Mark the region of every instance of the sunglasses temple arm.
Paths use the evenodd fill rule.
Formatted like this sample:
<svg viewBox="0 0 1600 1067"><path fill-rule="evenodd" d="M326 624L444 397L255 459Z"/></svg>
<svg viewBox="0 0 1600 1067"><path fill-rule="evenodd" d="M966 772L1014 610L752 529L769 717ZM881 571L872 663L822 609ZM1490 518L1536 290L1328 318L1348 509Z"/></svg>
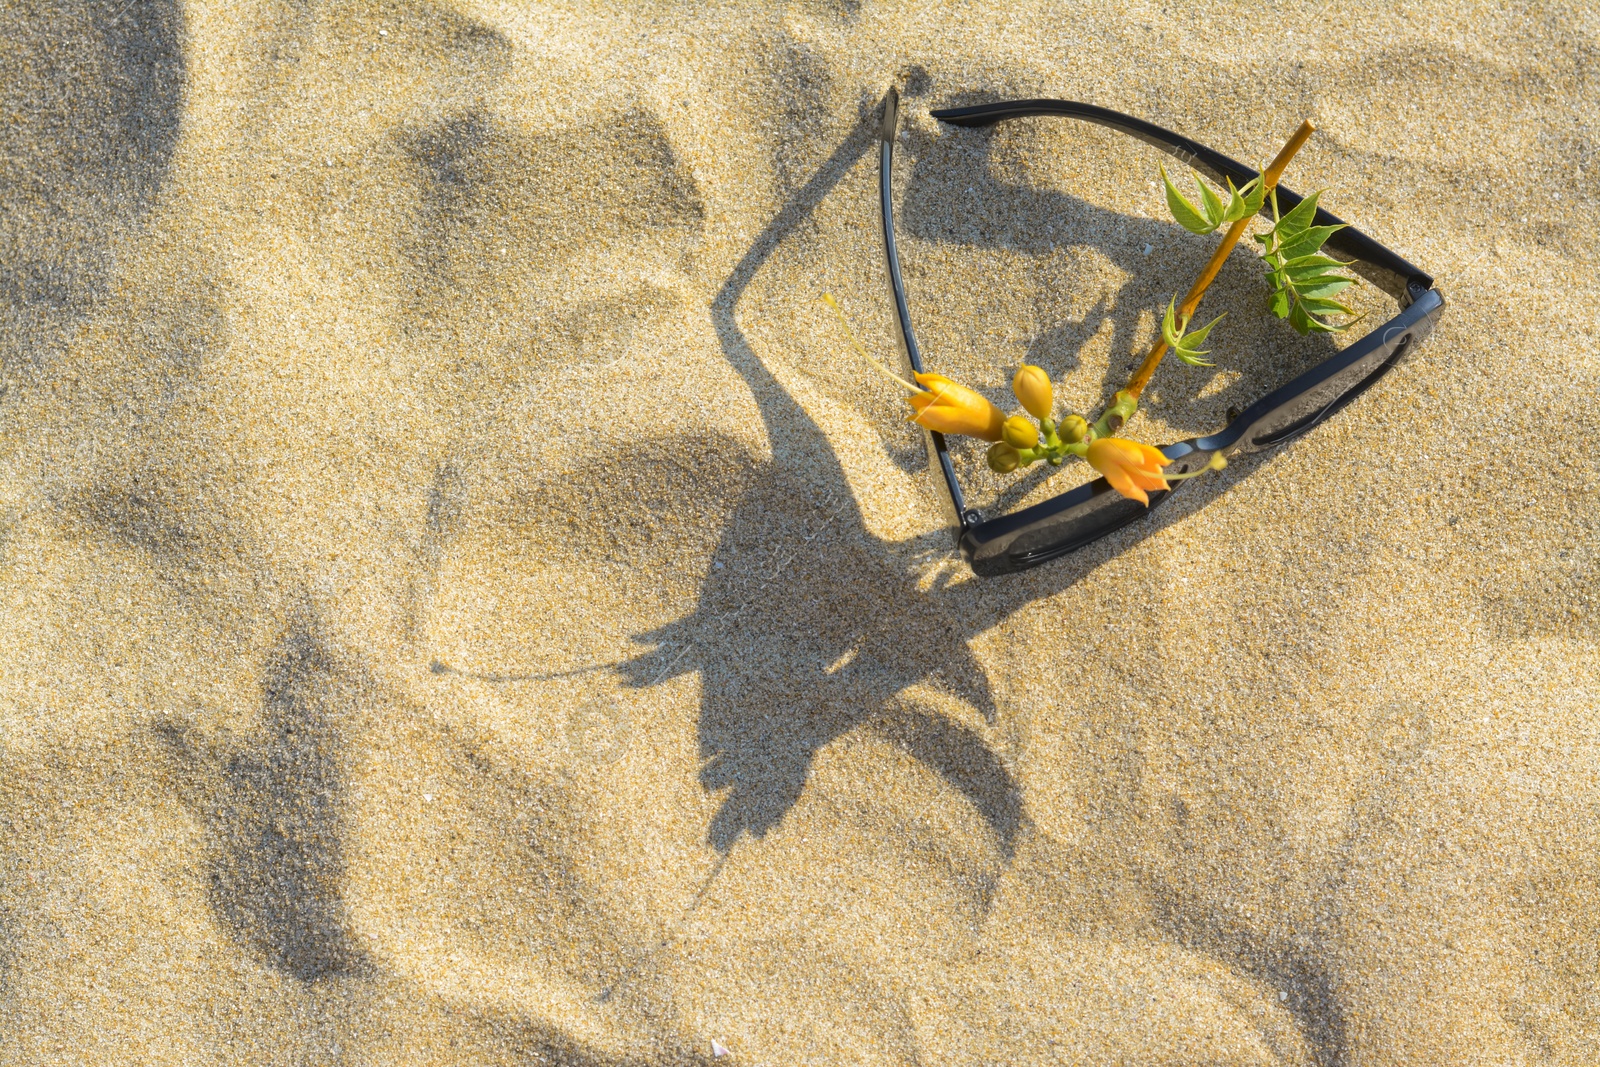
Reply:
<svg viewBox="0 0 1600 1067"><path fill-rule="evenodd" d="M1254 179L1258 172L1217 151L1151 123L1098 106L1068 101L1036 99L932 111L933 117L949 124L966 127L985 127L1013 118L1047 115L1078 119L1129 135L1193 167L1219 185L1230 179L1239 187ZM1318 208L1313 224L1345 226L1327 241L1328 250L1353 258L1352 269L1400 302L1402 307L1409 306L1419 291L1433 287L1431 277L1395 253L1325 209ZM1287 213L1305 198L1280 184L1276 188L1280 209ZM1270 205L1263 205L1262 214L1270 218Z"/></svg>
<svg viewBox="0 0 1600 1067"><path fill-rule="evenodd" d="M924 371L919 348L911 322L899 262L893 218L892 183L893 150L898 128L898 90L891 88L885 98L883 119L879 127L880 145L879 199L878 218L894 309L897 340L902 358L912 373ZM944 481L953 513L947 517L952 519L958 533L968 524L968 515L962 490L955 476L954 469L942 435L923 429L931 464L937 468Z"/></svg>

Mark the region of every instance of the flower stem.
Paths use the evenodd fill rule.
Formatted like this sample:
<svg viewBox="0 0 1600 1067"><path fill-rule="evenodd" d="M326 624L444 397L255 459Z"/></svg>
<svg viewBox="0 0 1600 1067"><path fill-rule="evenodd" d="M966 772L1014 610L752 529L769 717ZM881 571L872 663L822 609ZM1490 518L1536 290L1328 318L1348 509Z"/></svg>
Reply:
<svg viewBox="0 0 1600 1067"><path fill-rule="evenodd" d="M1247 217L1233 223L1176 312L1178 321L1187 321L1194 313L1205 291L1214 280L1229 255L1248 227L1251 218ZM1263 173L1264 192L1272 193L1288 163L1314 132L1315 126L1306 119ZM1167 350L1167 342L1159 335L1149 352L1130 380L1124 391L1137 400L1151 379Z"/></svg>
<svg viewBox="0 0 1600 1067"><path fill-rule="evenodd" d="M857 338L847 318L830 293L824 293L819 299L835 312L844 328L851 344L857 353L883 375L913 393L925 392L921 387L906 380L893 372L871 355Z"/></svg>

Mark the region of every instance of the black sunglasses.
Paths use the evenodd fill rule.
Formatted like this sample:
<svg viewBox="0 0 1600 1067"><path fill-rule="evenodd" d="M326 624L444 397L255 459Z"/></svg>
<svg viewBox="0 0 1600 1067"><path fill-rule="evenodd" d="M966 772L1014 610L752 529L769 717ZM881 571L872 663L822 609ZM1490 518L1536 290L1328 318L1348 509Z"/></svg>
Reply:
<svg viewBox="0 0 1600 1067"><path fill-rule="evenodd" d="M1253 403L1217 433L1168 445L1160 450L1173 462L1164 473L1182 475L1206 466L1214 454L1251 453L1282 445L1318 425L1373 385L1433 330L1444 303L1430 276L1360 231L1347 225L1328 240L1326 250L1351 260L1351 269L1397 300L1401 313L1309 371ZM924 430L931 463L942 474L945 508L960 550L976 575L989 576L1024 570L1072 552L1141 518L1188 482L1176 481L1169 490L1151 492L1149 506L1120 495L1102 478L1016 512L990 518L968 508L942 434ZM1238 187L1256 178L1256 172L1218 152L1142 120L1092 105L1047 98L932 111L933 118L956 126L983 127L1014 118L1049 115L1079 119L1132 136L1187 163L1220 185L1228 178ZM880 127L880 221L894 303L897 337L906 363L917 373L925 369L910 319L896 246L892 202L893 149L898 127L898 91L889 90ZM1290 212L1303 198L1280 184L1276 191L1281 211ZM1319 208L1314 225L1339 225L1343 221Z"/></svg>

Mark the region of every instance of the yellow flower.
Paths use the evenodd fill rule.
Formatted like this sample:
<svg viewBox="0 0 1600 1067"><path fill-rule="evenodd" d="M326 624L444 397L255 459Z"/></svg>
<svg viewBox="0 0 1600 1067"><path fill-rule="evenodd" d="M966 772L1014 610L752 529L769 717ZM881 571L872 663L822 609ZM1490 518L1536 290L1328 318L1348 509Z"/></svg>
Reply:
<svg viewBox="0 0 1600 1067"><path fill-rule="evenodd" d="M1004 415L994 404L980 394L939 374L917 373L914 378L926 391L915 393L907 399L916 413L910 420L935 432L973 436L992 442L1001 440Z"/></svg>
<svg viewBox="0 0 1600 1067"><path fill-rule="evenodd" d="M1034 448L1039 442L1038 430L1028 418L1018 415L1006 419L1002 427L1002 435L1005 442L1017 450Z"/></svg>
<svg viewBox="0 0 1600 1067"><path fill-rule="evenodd" d="M1170 487L1159 469L1171 462L1158 449L1145 444L1115 437L1101 437L1089 443L1086 457L1091 466L1105 476L1110 486L1123 495L1148 505L1149 499L1146 490L1165 490Z"/></svg>
<svg viewBox="0 0 1600 1067"><path fill-rule="evenodd" d="M1013 379L1013 390L1019 401L1028 412L1041 422L1050 418L1053 405L1053 388L1047 373L1038 366L1023 364Z"/></svg>

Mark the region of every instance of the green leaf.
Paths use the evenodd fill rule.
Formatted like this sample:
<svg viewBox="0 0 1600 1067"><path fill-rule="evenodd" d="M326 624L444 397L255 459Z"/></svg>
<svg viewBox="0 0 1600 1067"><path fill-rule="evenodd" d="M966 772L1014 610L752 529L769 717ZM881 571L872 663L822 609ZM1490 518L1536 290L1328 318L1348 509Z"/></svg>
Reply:
<svg viewBox="0 0 1600 1067"><path fill-rule="evenodd" d="M1320 190L1309 195L1289 213L1282 216L1275 228L1281 234L1292 233L1302 231L1310 227L1317 209L1317 203L1321 194Z"/></svg>
<svg viewBox="0 0 1600 1067"><path fill-rule="evenodd" d="M1354 283L1352 279L1334 275L1323 275L1317 278L1293 282L1294 291L1300 299L1332 297Z"/></svg>
<svg viewBox="0 0 1600 1067"><path fill-rule="evenodd" d="M1197 338L1187 336L1182 339L1182 343L1171 350L1183 362L1192 366L1214 366L1215 363L1199 358L1207 354L1209 350L1201 350L1194 347L1198 342ZM1215 320L1204 329L1209 330L1211 325L1215 325Z"/></svg>
<svg viewBox="0 0 1600 1067"><path fill-rule="evenodd" d="M1178 191L1162 166L1160 170L1166 192L1167 204L1175 220L1186 229L1197 234L1209 234L1217 228L1217 223L1210 222L1200 214L1200 210Z"/></svg>
<svg viewBox="0 0 1600 1067"><path fill-rule="evenodd" d="M1206 218L1214 229L1224 221L1224 207L1218 196L1209 186L1204 183L1198 174L1192 171L1195 183L1200 193L1202 204Z"/></svg>
<svg viewBox="0 0 1600 1067"><path fill-rule="evenodd" d="M1353 314L1353 309L1339 301L1333 299L1305 297L1298 301L1299 305L1304 307L1308 313L1316 315L1340 314L1349 315Z"/></svg>
<svg viewBox="0 0 1600 1067"><path fill-rule="evenodd" d="M1353 284L1355 280L1344 275L1329 273L1325 273L1307 276L1296 276L1292 269L1286 272L1287 286L1303 293L1308 293L1311 289L1336 282L1343 282L1347 284Z"/></svg>
<svg viewBox="0 0 1600 1067"><path fill-rule="evenodd" d="M1264 187L1259 174L1257 178L1247 183L1243 190L1236 189L1233 184L1231 178L1227 179L1230 196L1228 205L1222 216L1222 221L1232 223L1260 212L1264 199Z"/></svg>
<svg viewBox="0 0 1600 1067"><path fill-rule="evenodd" d="M1286 289L1280 286L1275 286L1273 291L1269 295L1268 303L1269 309L1276 317L1284 318L1290 314L1290 297Z"/></svg>
<svg viewBox="0 0 1600 1067"><path fill-rule="evenodd" d="M1285 265L1292 267L1306 267L1310 266L1329 267L1345 267L1351 264L1347 261L1342 261L1320 254L1310 254L1289 259Z"/></svg>
<svg viewBox="0 0 1600 1067"><path fill-rule="evenodd" d="M1345 226L1344 225L1316 226L1284 239L1280 251L1286 261L1300 258L1316 253L1333 233Z"/></svg>
<svg viewBox="0 0 1600 1067"><path fill-rule="evenodd" d="M1286 261L1281 265L1288 268L1289 277L1307 277L1322 273L1326 267L1344 267L1350 264L1322 255L1307 255Z"/></svg>
<svg viewBox="0 0 1600 1067"><path fill-rule="evenodd" d="M1311 321L1303 306L1296 302L1289 310L1287 316L1292 327L1300 334L1307 335L1312 331Z"/></svg>
<svg viewBox="0 0 1600 1067"><path fill-rule="evenodd" d="M1264 176L1258 173L1257 177L1243 187L1241 194L1245 201L1251 215L1258 214L1263 209L1265 201L1265 193Z"/></svg>
<svg viewBox="0 0 1600 1067"><path fill-rule="evenodd" d="M1213 327L1225 317L1227 313L1223 313L1201 328L1187 333L1183 339L1186 347L1192 350L1196 349L1198 345L1202 344Z"/></svg>
<svg viewBox="0 0 1600 1067"><path fill-rule="evenodd" d="M1182 336L1182 331L1175 322L1175 296L1169 300L1169 306L1162 321L1162 335L1164 340L1170 348L1175 349L1179 347Z"/></svg>

